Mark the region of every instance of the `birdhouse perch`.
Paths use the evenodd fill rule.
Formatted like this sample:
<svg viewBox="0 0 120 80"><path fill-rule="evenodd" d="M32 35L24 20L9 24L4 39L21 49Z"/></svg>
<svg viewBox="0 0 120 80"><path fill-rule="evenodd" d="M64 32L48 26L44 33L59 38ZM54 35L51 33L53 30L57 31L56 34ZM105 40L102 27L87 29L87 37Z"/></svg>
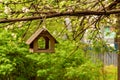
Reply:
<svg viewBox="0 0 120 80"><path fill-rule="evenodd" d="M58 43L56 39L44 28L40 29L38 29L26 42L27 45L28 43L30 50L30 52L49 52L50 53L55 52L55 43ZM39 45L43 45L38 43L39 39L43 38L45 45L44 43L44 48L39 47Z"/></svg>

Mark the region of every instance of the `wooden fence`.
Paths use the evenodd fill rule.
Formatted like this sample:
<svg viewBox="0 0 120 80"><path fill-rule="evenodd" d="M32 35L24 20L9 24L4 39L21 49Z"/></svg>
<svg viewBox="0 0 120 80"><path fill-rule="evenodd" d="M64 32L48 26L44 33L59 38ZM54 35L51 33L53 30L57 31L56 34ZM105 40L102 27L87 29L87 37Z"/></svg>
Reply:
<svg viewBox="0 0 120 80"><path fill-rule="evenodd" d="M106 53L104 54L90 54L91 57L94 62L96 62L97 59L98 61L98 59L104 63L104 65L112 65L117 66L117 59L118 55L115 53Z"/></svg>

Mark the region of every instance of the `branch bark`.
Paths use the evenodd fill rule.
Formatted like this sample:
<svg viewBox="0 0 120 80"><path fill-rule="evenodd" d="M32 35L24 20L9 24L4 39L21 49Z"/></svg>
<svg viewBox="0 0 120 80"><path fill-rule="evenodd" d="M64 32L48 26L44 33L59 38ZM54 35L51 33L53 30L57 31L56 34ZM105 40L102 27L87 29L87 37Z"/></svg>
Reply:
<svg viewBox="0 0 120 80"><path fill-rule="evenodd" d="M116 14L120 13L120 9L116 10L105 11L107 12L103 11L77 11L73 12L75 11L71 12L67 12L55 13L47 15L41 16L35 16L23 18L7 19L4 19L0 20L0 23L4 23L15 22L24 21L28 21L40 19L47 18L51 18L65 16L82 16L95 15L105 15ZM49 13L49 12L48 11L48 13Z"/></svg>

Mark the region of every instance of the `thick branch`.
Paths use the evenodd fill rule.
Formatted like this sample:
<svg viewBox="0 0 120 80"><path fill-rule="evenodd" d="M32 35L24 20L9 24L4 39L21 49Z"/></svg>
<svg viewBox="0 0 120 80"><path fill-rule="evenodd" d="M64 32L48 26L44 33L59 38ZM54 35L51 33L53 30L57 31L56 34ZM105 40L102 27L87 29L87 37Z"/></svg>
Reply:
<svg viewBox="0 0 120 80"><path fill-rule="evenodd" d="M0 23L4 23L13 22L25 21L29 21L34 20L46 18L51 18L65 16L81 16L94 15L105 15L116 14L120 13L120 9L118 10L114 10L103 12L105 11L98 11L100 12L96 11L82 11L68 12L54 13L49 15L43 16L35 16L24 18L20 18L10 19L6 19L0 20ZM48 11L48 13L49 13L49 12Z"/></svg>

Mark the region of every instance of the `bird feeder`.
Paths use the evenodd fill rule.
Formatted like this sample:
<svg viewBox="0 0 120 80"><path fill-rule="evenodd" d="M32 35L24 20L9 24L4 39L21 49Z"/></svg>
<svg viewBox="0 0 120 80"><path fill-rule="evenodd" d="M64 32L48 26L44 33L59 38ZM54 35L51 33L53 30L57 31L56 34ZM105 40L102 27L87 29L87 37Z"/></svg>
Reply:
<svg viewBox="0 0 120 80"><path fill-rule="evenodd" d="M44 28L40 29L38 29L26 42L27 45L28 43L30 52L46 52L50 53L55 52L55 43L58 43L56 39ZM39 41L38 43L39 39L40 39L43 38L44 44L39 44ZM39 47L39 45L44 45L44 48Z"/></svg>

